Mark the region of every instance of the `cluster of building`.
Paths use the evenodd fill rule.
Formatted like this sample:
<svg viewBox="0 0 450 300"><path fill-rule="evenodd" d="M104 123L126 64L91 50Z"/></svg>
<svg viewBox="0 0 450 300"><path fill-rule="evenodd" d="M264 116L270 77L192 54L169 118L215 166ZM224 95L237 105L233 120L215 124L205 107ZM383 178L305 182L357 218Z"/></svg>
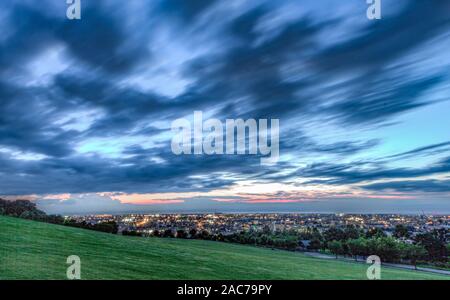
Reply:
<svg viewBox="0 0 450 300"><path fill-rule="evenodd" d="M103 215L69 216L73 219L93 224L110 221L115 221L119 226L119 232L125 231L135 231L150 235L156 230L160 231L171 230L183 230L188 231L192 229L199 231L206 231L211 234L221 234L225 235L243 231L258 231L262 230L281 231L292 230L300 232L306 228L316 228L320 230L325 230L330 227L343 227L349 225L354 225L363 229L380 228L388 234L392 233L395 227L400 224L406 226L410 232L414 234L443 228L450 229L450 215L408 215L386 214L285 214L277 213L231 214L139 214L117 215Z"/></svg>

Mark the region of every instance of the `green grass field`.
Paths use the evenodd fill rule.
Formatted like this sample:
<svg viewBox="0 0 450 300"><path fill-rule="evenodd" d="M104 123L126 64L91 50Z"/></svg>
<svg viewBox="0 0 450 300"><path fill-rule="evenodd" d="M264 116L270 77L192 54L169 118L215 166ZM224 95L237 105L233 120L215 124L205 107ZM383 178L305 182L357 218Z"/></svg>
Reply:
<svg viewBox="0 0 450 300"><path fill-rule="evenodd" d="M81 279L365 279L367 266L360 264L312 258L296 253L208 241L129 237L109 234L0 216L0 279L65 279L67 266L66 259L69 255L78 255L81 259ZM382 279L450 279L447 277L420 272L386 268L382 268Z"/></svg>

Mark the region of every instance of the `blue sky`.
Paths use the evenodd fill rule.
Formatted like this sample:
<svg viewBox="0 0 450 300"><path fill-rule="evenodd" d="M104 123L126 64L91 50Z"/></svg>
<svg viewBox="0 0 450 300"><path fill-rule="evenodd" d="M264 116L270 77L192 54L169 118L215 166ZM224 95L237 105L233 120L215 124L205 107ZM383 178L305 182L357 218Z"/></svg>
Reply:
<svg viewBox="0 0 450 300"><path fill-rule="evenodd" d="M0 114L0 194L4 198L31 198L48 212L69 213L151 211L281 211L450 213L450 111L449 90L450 3L445 0L412 1L382 0L382 20L366 19L367 1L235 1L200 0L130 1L82 1L82 20L67 20L65 1L22 1L2 1L0 8ZM248 155L176 156L171 151L171 121L190 116L197 110L223 121L231 118L280 119L280 161L274 166L261 166L259 157Z"/></svg>

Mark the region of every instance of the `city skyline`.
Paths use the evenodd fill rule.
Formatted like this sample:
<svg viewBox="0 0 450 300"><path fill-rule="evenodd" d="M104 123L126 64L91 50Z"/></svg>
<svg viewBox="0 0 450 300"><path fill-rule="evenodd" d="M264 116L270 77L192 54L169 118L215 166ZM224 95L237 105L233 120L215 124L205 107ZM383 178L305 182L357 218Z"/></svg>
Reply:
<svg viewBox="0 0 450 300"><path fill-rule="evenodd" d="M0 39L0 199L33 199L45 212L63 214L86 213L170 212L278 212L375 213L450 213L450 101L450 55L445 51L450 41L450 2L443 0L384 0L381 20L370 20L366 18L367 1L289 1L239 1L193 0L188 4L182 1L82 1L81 20L67 20L65 1L42 0L39 5L34 1L9 1L0 4L4 33ZM279 160L271 165L261 165L259 155L175 155L171 150L171 123L178 118L191 118L195 111L202 111L205 118L225 119L279 119Z"/></svg>

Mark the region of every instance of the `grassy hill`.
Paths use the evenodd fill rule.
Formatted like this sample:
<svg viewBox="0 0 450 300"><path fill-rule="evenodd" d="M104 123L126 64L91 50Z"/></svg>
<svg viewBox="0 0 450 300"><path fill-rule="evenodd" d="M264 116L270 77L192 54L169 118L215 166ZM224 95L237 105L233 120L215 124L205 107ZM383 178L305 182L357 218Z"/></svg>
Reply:
<svg viewBox="0 0 450 300"><path fill-rule="evenodd" d="M121 236L0 216L0 279L65 279L66 269L66 258L70 255L78 255L81 259L81 273L83 279L366 279L366 266L362 264L318 259L291 252L258 248L250 246L237 245L208 241L133 237ZM382 268L382 279L444 279L448 277L419 272L386 268Z"/></svg>

